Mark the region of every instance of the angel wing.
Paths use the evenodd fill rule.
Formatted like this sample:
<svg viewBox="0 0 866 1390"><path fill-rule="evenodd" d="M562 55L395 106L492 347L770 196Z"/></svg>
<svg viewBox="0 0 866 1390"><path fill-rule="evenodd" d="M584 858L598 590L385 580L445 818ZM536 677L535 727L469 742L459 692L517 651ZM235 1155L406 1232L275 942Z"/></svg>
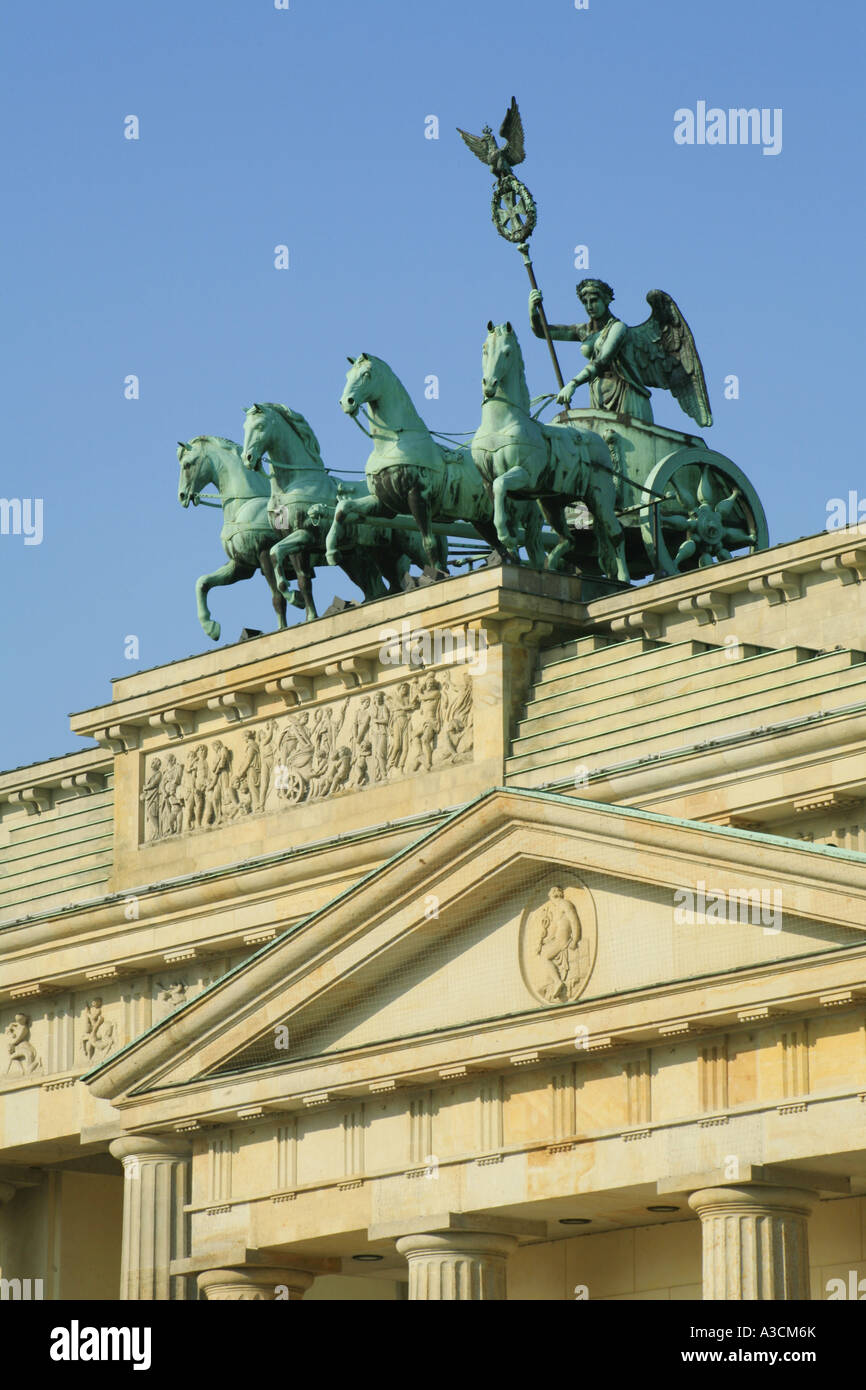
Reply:
<svg viewBox="0 0 866 1390"><path fill-rule="evenodd" d="M515 98L513 97L500 129L500 137L506 141L503 152L509 164L513 166L523 161L525 157L524 136L522 122Z"/></svg>
<svg viewBox="0 0 866 1390"><path fill-rule="evenodd" d="M475 136L460 128L456 128L467 146L485 165L489 165L489 148L487 140L484 136Z"/></svg>
<svg viewBox="0 0 866 1390"><path fill-rule="evenodd" d="M662 290L650 290L646 296L652 312L646 321L629 329L629 335L642 380L648 386L660 387L671 391L686 414L703 427L713 424L710 405L702 366L690 328L672 297Z"/></svg>

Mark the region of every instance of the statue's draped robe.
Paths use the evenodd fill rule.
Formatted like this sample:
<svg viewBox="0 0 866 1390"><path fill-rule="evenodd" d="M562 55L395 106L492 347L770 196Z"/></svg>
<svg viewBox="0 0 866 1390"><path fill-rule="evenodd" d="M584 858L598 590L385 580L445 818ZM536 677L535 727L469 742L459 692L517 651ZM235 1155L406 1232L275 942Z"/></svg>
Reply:
<svg viewBox="0 0 866 1390"><path fill-rule="evenodd" d="M599 374L590 380L590 403L592 407L610 412L629 415L652 424L653 419L649 391L642 381L635 359L628 326L612 315L600 329L594 320L580 324L568 325L548 324L550 334L553 339L581 342L583 354L590 363L599 367ZM540 319L533 315L532 328L536 336L543 337Z"/></svg>

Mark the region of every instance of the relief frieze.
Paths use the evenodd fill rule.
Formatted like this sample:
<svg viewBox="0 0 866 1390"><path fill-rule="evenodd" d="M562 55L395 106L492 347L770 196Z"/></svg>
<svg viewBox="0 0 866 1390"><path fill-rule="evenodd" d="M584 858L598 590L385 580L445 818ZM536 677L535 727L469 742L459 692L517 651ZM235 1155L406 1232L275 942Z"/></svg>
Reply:
<svg viewBox="0 0 866 1390"><path fill-rule="evenodd" d="M255 728L235 729L189 747L185 753L159 753L147 757L141 794L144 842L152 842L227 825L253 815L274 813L302 803L319 801L471 759L473 746L473 680L468 671L425 670L387 688L351 695L260 722Z"/></svg>

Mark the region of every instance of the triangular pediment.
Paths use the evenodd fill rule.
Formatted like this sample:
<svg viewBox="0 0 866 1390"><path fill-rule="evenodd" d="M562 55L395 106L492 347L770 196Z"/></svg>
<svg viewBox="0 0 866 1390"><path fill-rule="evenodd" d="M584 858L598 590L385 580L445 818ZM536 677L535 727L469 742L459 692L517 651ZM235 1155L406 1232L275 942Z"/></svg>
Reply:
<svg viewBox="0 0 866 1390"><path fill-rule="evenodd" d="M393 1053L422 1040L431 1046L468 1031L480 1038L499 1029L555 1018L577 1019L593 1008L668 995L676 1012L676 997L695 983L779 971L785 964L866 945L866 864L861 856L556 796L496 791L460 812L247 961L93 1074L93 1089L110 1098L289 1070L343 1058L347 1067L379 1050Z"/></svg>

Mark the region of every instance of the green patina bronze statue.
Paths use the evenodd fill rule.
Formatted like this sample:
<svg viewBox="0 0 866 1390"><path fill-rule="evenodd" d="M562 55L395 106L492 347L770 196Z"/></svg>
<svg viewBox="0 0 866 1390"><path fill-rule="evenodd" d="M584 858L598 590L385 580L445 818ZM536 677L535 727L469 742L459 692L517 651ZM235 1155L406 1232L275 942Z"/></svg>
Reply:
<svg viewBox="0 0 866 1390"><path fill-rule="evenodd" d="M295 577L308 621L318 617L311 585L316 565L324 564L326 549L362 592L366 600L381 597L390 591L399 592L412 563L424 567L425 557L419 536L385 526L356 526L339 544L328 545L339 498L362 491L333 477L326 468L315 433L303 415L284 405L270 402L249 407L245 413L243 463L252 475L263 477L263 455L267 454L270 464L268 518L278 538L268 554L280 593L289 594L290 577Z"/></svg>
<svg viewBox="0 0 866 1390"><path fill-rule="evenodd" d="M630 579L624 549L623 528L616 514L616 482L606 441L591 430L543 424L532 416L521 348L510 322L494 326L491 320L482 351L482 420L472 440L472 456L494 499L494 520L500 544L508 547L514 542L509 532L506 505L509 497L535 501L559 540L546 562L550 570L567 570L574 543L564 509L579 499L585 504L594 522L601 568L608 577L626 583Z"/></svg>
<svg viewBox="0 0 866 1390"><path fill-rule="evenodd" d="M212 573L199 577L196 583L197 608L200 624L207 635L216 641L220 635L220 625L210 614L206 597L212 587L229 585L250 578L259 570L264 575L271 590L273 604L281 630L286 626L286 602L298 603L298 596L287 589L279 591L269 553L279 536L268 516L270 489L266 479L243 468L240 445L223 437L199 436L190 441L178 443L177 455L180 466L178 500L185 509L204 500L201 495L209 483L217 486L223 513L223 523L220 537L228 562Z"/></svg>
<svg viewBox="0 0 866 1390"><path fill-rule="evenodd" d="M633 419L653 422L649 386L662 387L671 391L684 411L701 426L711 426L712 416L702 367L689 326L671 296L660 290L651 290L646 297L652 312L644 322L631 328L610 312L614 291L605 281L589 277L578 284L575 290L589 317L587 322L576 324L546 324L547 333L555 340L578 341L588 364L558 392L557 401L567 407L577 386L589 382L591 407L612 413L630 415ZM540 316L542 292L533 288L529 298L530 323L535 336L547 337Z"/></svg>
<svg viewBox="0 0 866 1390"><path fill-rule="evenodd" d="M340 406L353 419L366 407L373 447L366 464L367 496L352 495L340 498L328 542L328 559L335 563L345 520L410 512L420 531L429 577L447 577L447 536L433 531L433 523L468 522L502 559L519 563L516 552L521 543L526 546L531 566L543 568L545 554L541 540L542 521L536 505L522 502L515 509L514 523L495 524L492 504L468 447L447 448L435 440L415 408L408 391L387 363L365 352L351 362ZM515 524L523 531L519 538L514 532Z"/></svg>
<svg viewBox="0 0 866 1390"><path fill-rule="evenodd" d="M449 541L465 547L450 563L488 558L465 549L478 535L503 562L541 567L605 579L608 587L728 560L736 550L765 548L769 538L761 502L742 470L695 435L654 425L650 389L665 388L701 428L713 423L704 373L689 326L670 294L649 291L650 317L631 327L611 312L614 290L601 278L584 278L576 288L587 319L575 324L548 324L529 253L529 239L537 223L538 206L513 170L525 159L524 128L513 97L496 139L489 125L477 136L460 129L461 138L493 175L492 219L499 235L519 250L530 280L529 317L533 333L547 341L558 389L533 413L519 342L510 322L489 325L483 348L481 421L469 447L429 431L402 382L384 360L365 352L350 360L340 406L372 439L363 485L339 481L326 468L314 431L301 413L276 403L254 404L245 413L243 446L221 437L201 436L178 446L181 504L207 502L201 491L211 482L218 490L223 513L221 537L228 563L196 582L199 619L208 636L217 639L221 629L208 610L207 594L214 585L234 583L260 570L268 580L279 625L285 627L287 602L303 607L308 621L318 616L313 594L314 569L325 562L340 565L368 600L412 586L411 565L428 581L448 577ZM553 340L578 343L587 364L566 383L560 369ZM580 385L589 385L589 408L569 410L572 395ZM551 425L537 418L553 399L566 408Z"/></svg>

